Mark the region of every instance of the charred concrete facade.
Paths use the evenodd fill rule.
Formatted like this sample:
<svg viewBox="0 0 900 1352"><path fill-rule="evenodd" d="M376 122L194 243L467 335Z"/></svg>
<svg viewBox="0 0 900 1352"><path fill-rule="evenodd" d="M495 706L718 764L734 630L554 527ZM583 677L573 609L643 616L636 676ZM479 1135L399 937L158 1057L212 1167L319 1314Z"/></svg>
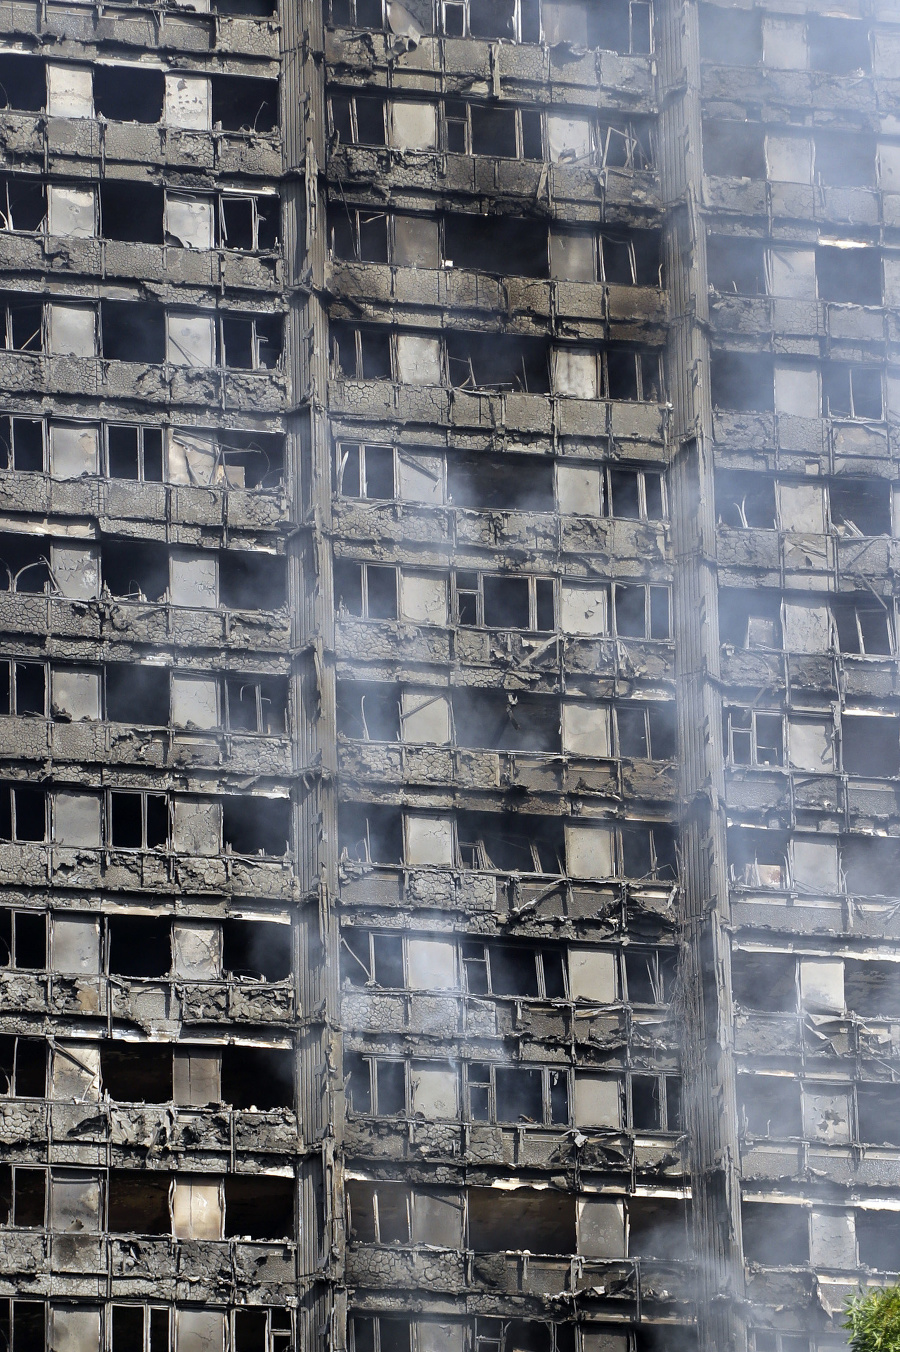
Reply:
<svg viewBox="0 0 900 1352"><path fill-rule="evenodd" d="M0 1340L28 1352L837 1352L844 1296L900 1270L900 845L896 561L900 516L900 13L894 0L759 6L649 0L284 0L196 0L195 6L0 0L0 951Z"/></svg>

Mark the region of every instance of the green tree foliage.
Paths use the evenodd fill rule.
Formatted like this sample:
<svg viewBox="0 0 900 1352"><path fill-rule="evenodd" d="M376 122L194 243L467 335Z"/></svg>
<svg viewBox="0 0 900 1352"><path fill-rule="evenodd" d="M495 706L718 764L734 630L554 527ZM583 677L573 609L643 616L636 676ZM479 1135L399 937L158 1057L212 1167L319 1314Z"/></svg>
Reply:
<svg viewBox="0 0 900 1352"><path fill-rule="evenodd" d="M843 1327L851 1331L850 1346L853 1352L900 1352L900 1285L887 1288L878 1288L848 1300L846 1308L847 1318Z"/></svg>

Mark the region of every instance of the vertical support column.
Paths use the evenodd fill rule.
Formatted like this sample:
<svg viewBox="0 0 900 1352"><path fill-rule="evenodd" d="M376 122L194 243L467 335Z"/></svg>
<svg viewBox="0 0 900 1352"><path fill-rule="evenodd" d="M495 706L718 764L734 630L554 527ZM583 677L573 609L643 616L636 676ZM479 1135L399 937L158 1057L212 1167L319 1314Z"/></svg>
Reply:
<svg viewBox="0 0 900 1352"><path fill-rule="evenodd" d="M665 256L672 310L667 355L670 402L670 493L673 547L676 687L679 733L682 874L684 893L684 1066L688 1131L692 1150L693 1233L697 1250L699 1344L703 1352L743 1352L747 1345L743 1300L738 1121L731 1018L730 948L722 926L729 913L722 707L719 680L719 638L714 475L707 325L706 243L702 213L702 161L698 6L694 0L664 0L659 14L660 166L662 194L667 213Z"/></svg>
<svg viewBox="0 0 900 1352"><path fill-rule="evenodd" d="M345 1346L343 1306L337 1295L343 1269L340 1141L343 1118L338 976L338 919L333 905L337 884L337 818L334 779L336 745L332 594L329 531L331 508L330 437L327 414L328 342L327 316L320 301L326 269L326 205L319 170L325 155L324 29L322 0L287 0L282 6L283 55L282 90L285 124L286 174L283 186L285 233L285 288L289 309L285 350L291 390L290 435L297 530L292 575L295 736L298 805L295 818L300 926L299 985L302 1004L298 1054L298 1101L306 1154L300 1180L300 1240L304 1346L315 1352Z"/></svg>

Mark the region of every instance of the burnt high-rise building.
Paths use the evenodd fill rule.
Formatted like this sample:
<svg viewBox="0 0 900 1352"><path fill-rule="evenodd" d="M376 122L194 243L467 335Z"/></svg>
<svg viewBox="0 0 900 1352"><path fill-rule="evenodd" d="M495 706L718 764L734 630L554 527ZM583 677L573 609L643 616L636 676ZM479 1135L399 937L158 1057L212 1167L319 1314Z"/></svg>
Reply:
<svg viewBox="0 0 900 1352"><path fill-rule="evenodd" d="M898 0L747 4L654 0L116 0L0 0L0 1338L1 1352L838 1352L847 1295L895 1280L900 1266L900 680L896 605L900 499L900 10Z"/></svg>

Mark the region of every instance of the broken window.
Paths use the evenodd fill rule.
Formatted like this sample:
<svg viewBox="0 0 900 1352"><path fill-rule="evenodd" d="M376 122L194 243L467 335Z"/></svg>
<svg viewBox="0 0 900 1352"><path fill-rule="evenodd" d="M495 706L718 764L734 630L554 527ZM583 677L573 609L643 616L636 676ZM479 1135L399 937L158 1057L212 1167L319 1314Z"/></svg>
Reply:
<svg viewBox="0 0 900 1352"><path fill-rule="evenodd" d="M846 837L841 846L841 865L847 893L853 895L891 897L896 894L898 869L900 871L900 842L888 837L859 835Z"/></svg>
<svg viewBox="0 0 900 1352"><path fill-rule="evenodd" d="M107 424L105 432L106 470L109 477L148 482L163 482L162 429L130 424Z"/></svg>
<svg viewBox="0 0 900 1352"><path fill-rule="evenodd" d="M380 500L392 500L396 497L395 478L395 454L392 446L340 443L336 448L336 461L335 465L337 490L342 496Z"/></svg>
<svg viewBox="0 0 900 1352"><path fill-rule="evenodd" d="M469 1119L474 1122L502 1124L569 1125L568 1093L568 1074L564 1069L540 1068L482 1062L467 1062L466 1067L466 1089Z"/></svg>
<svg viewBox="0 0 900 1352"><path fill-rule="evenodd" d="M46 1226L47 1170L40 1168L0 1165L0 1224L26 1228L37 1228Z"/></svg>
<svg viewBox="0 0 900 1352"><path fill-rule="evenodd" d="M600 122L593 128L590 119L547 113L547 138L550 161L556 163L576 162L590 157L592 138L596 146L597 160L602 167L615 169L648 170L653 167L652 140L652 125L649 120L638 119L622 120L615 123Z"/></svg>
<svg viewBox="0 0 900 1352"><path fill-rule="evenodd" d="M44 307L40 299L30 299L20 293L0 293L0 347L8 350L40 352L45 350Z"/></svg>
<svg viewBox="0 0 900 1352"><path fill-rule="evenodd" d="M40 788L24 785L0 784L0 840L20 843L44 841L48 839L47 803L45 791Z"/></svg>
<svg viewBox="0 0 900 1352"><path fill-rule="evenodd" d="M221 1082L222 1100L237 1109L267 1111L278 1108L293 1108L295 1101L294 1076L294 1053L288 1049L230 1044L222 1049Z"/></svg>
<svg viewBox="0 0 900 1352"><path fill-rule="evenodd" d="M153 726L163 726L168 722L169 700L169 670L163 667L155 668L151 665L133 665L109 663L105 669L106 717L115 722L143 723Z"/></svg>
<svg viewBox="0 0 900 1352"><path fill-rule="evenodd" d="M900 775L900 720L893 717L845 713L842 718L841 731L842 767L845 773L875 777L895 777Z"/></svg>
<svg viewBox="0 0 900 1352"><path fill-rule="evenodd" d="M849 245L830 247L819 247L816 251L816 276L819 299L829 302L874 306L881 306L883 298L882 263L880 250Z"/></svg>
<svg viewBox="0 0 900 1352"><path fill-rule="evenodd" d="M870 537L891 534L891 491L888 481L879 479L864 480L849 478L836 478L829 484L829 503L831 524L841 535Z"/></svg>
<svg viewBox="0 0 900 1352"><path fill-rule="evenodd" d="M705 173L712 176L765 179L766 175L763 126L758 123L705 120L703 124L703 163ZM729 13L728 21L735 17Z"/></svg>
<svg viewBox="0 0 900 1352"><path fill-rule="evenodd" d="M860 1142L873 1144L900 1145L900 1084L888 1083L859 1083L857 1087L857 1111L859 1128L858 1135Z"/></svg>
<svg viewBox="0 0 900 1352"><path fill-rule="evenodd" d="M21 472L44 472L47 468L45 425L43 420L0 415L0 463L0 467Z"/></svg>
<svg viewBox="0 0 900 1352"><path fill-rule="evenodd" d="M707 242L707 260L709 285L719 292L750 296L766 294L765 244L762 240L737 236L725 236L709 234ZM735 16L729 13L729 20Z"/></svg>
<svg viewBox="0 0 900 1352"><path fill-rule="evenodd" d="M224 1180L224 1205L226 1212L224 1227L225 1238L237 1237L249 1240L289 1240L295 1232L295 1190L292 1179L272 1178L264 1175L228 1174Z"/></svg>
<svg viewBox="0 0 900 1352"><path fill-rule="evenodd" d="M47 668L43 663L23 662L0 658L0 715L34 715L45 717L47 713Z"/></svg>
<svg viewBox="0 0 900 1352"><path fill-rule="evenodd" d="M398 934L388 934L344 928L341 938L341 973L344 984L359 987L377 986L387 989L403 989L406 985L403 949L403 937Z"/></svg>
<svg viewBox="0 0 900 1352"><path fill-rule="evenodd" d="M46 105L46 68L43 60L32 56L16 54L1 54L0 59L0 107L17 111L32 112L42 112Z"/></svg>
<svg viewBox="0 0 900 1352"><path fill-rule="evenodd" d="M836 362L825 362L822 369L822 416L853 419L882 420L884 411L881 368Z"/></svg>
<svg viewBox="0 0 900 1352"><path fill-rule="evenodd" d="M110 1352L170 1352L170 1316L168 1308L137 1305L113 1305L111 1315L111 1343Z"/></svg>
<svg viewBox="0 0 900 1352"><path fill-rule="evenodd" d="M223 970L233 977L249 977L268 982L280 982L290 978L292 967L292 926L271 921L235 919L231 918L222 922Z"/></svg>
<svg viewBox="0 0 900 1352"><path fill-rule="evenodd" d="M453 576L454 622L462 626L529 630L535 632L551 632L556 628L554 579L491 574L456 569Z"/></svg>
<svg viewBox="0 0 900 1352"><path fill-rule="evenodd" d="M162 1171L136 1171L125 1169L109 1169L107 1190L107 1227L110 1232L152 1235L166 1235L172 1233L169 1206L170 1176Z"/></svg>
<svg viewBox="0 0 900 1352"><path fill-rule="evenodd" d="M846 597L835 598L832 602L832 611L837 631L839 649L842 653L865 655L890 655L893 650L893 632L892 619L886 605L873 595L857 599Z"/></svg>
<svg viewBox="0 0 900 1352"><path fill-rule="evenodd" d="M555 394L586 399L600 398L621 401L658 402L662 396L661 359L659 352L633 350L622 346L600 351L558 346L553 349L553 385Z"/></svg>
<svg viewBox="0 0 900 1352"><path fill-rule="evenodd" d="M809 1262L808 1213L803 1207L794 1205L751 1201L743 1201L741 1211L743 1246L745 1259L766 1266L805 1265Z"/></svg>
<svg viewBox="0 0 900 1352"><path fill-rule="evenodd" d="M399 1116L405 1114L407 1102L406 1077L406 1065L404 1061L385 1058L365 1057L358 1054L345 1055L345 1070L347 1077L348 1110L354 1115ZM352 984L361 984L350 975Z"/></svg>
<svg viewBox="0 0 900 1352"><path fill-rule="evenodd" d="M230 192L223 192L218 199L218 239L220 247L236 251L267 252L276 249L281 233L280 222L280 200L276 194L249 194Z"/></svg>
<svg viewBox="0 0 900 1352"><path fill-rule="evenodd" d="M386 107L384 98L370 95L343 95L333 94L328 102L332 135L336 135L343 144L386 145Z"/></svg>
<svg viewBox="0 0 900 1352"><path fill-rule="evenodd" d="M462 940L461 956L466 992L471 995L490 995L548 1000L567 999L566 964L564 950L523 945L511 945L475 940Z"/></svg>
<svg viewBox="0 0 900 1352"><path fill-rule="evenodd" d="M523 1187L508 1193L492 1188L470 1187L468 1191L468 1246L477 1252L515 1252L527 1246L544 1255L571 1254L576 1250L576 1209L573 1195L554 1190L540 1191Z"/></svg>
<svg viewBox="0 0 900 1352"><path fill-rule="evenodd" d="M108 970L110 974L127 977L156 978L168 976L172 965L171 924L169 917L113 915L108 916L106 921Z"/></svg>
<svg viewBox="0 0 900 1352"><path fill-rule="evenodd" d="M895 1018L900 1016L900 966L892 962L847 960L844 964L844 991L847 1008L860 1016Z"/></svg>
<svg viewBox="0 0 900 1352"><path fill-rule="evenodd" d="M732 881L743 886L781 889L788 886L787 843L777 832L747 830L732 832L729 838L729 856Z"/></svg>
<svg viewBox="0 0 900 1352"><path fill-rule="evenodd" d="M384 684L371 684L339 681L337 685L337 717L339 734L350 738L381 742L400 741L400 705L399 692L395 686Z"/></svg>
<svg viewBox="0 0 900 1352"><path fill-rule="evenodd" d="M548 277L547 226L542 222L496 215L448 214L443 219L443 255L447 266L486 273L543 278Z"/></svg>
<svg viewBox="0 0 900 1352"><path fill-rule="evenodd" d="M623 955L627 999L633 1004L652 1005L663 1005L670 1002L675 986L677 971L677 953L659 949L643 950L625 948Z"/></svg>
<svg viewBox="0 0 900 1352"><path fill-rule="evenodd" d="M797 1008L797 983L795 959L792 955L772 952L754 952L736 951L732 959L732 989L735 1002L746 1009L778 1013L793 1013Z"/></svg>
<svg viewBox="0 0 900 1352"><path fill-rule="evenodd" d="M773 363L771 358L735 352L720 352L713 355L711 365L712 400L715 408L741 412L772 411L774 407L774 392Z"/></svg>
<svg viewBox="0 0 900 1352"><path fill-rule="evenodd" d="M483 454L472 458L456 454L448 459L447 472L448 499L453 505L478 510L553 511L553 462L530 456L492 456Z"/></svg>
<svg viewBox="0 0 900 1352"><path fill-rule="evenodd" d="M112 790L109 794L109 844L114 848L137 849L166 849L169 843L169 809L166 795L144 791L130 791Z"/></svg>
<svg viewBox="0 0 900 1352"><path fill-rule="evenodd" d="M47 1042L39 1038L20 1037L6 1034L0 1036L0 1096L20 1098L44 1098L46 1093Z"/></svg>
<svg viewBox="0 0 900 1352"><path fill-rule="evenodd" d="M352 861L394 865L402 864L403 854L402 816L400 809L371 805L364 807L354 804L342 804L339 815L339 838L342 852Z"/></svg>
<svg viewBox="0 0 900 1352"><path fill-rule="evenodd" d="M780 596L724 589L720 593L720 630L722 642L743 649L772 649L781 647Z"/></svg>
<svg viewBox="0 0 900 1352"><path fill-rule="evenodd" d="M45 223L47 207L46 188L43 182L36 177L19 174L0 178L0 229L21 232L36 232L42 230ZM0 83L0 97L4 89ZM0 69L0 82L2 82L2 69Z"/></svg>
<svg viewBox="0 0 900 1352"><path fill-rule="evenodd" d="M727 66L750 66L758 64L762 59L762 30L759 10L731 10L715 4L702 3L700 7L700 49L701 59Z"/></svg>
<svg viewBox="0 0 900 1352"><path fill-rule="evenodd" d="M167 1103L172 1101L172 1045L152 1042L128 1042L105 1039L100 1043L100 1074L103 1091L114 1101L126 1103Z"/></svg>
<svg viewBox="0 0 900 1352"><path fill-rule="evenodd" d="M776 525L775 483L771 477L762 474L735 472L723 472L716 475L716 505L718 524L735 528L774 529Z"/></svg>
<svg viewBox="0 0 900 1352"><path fill-rule="evenodd" d="M689 1208L681 1199L661 1198L653 1199L632 1197L628 1203L628 1256L633 1257L648 1257L663 1261L684 1260L686 1250L690 1252L689 1227Z"/></svg>
<svg viewBox="0 0 900 1352"><path fill-rule="evenodd" d="M285 559L260 552L229 550L219 555L219 587L221 604L227 608L254 610L279 610L284 608L286 596Z"/></svg>
<svg viewBox="0 0 900 1352"><path fill-rule="evenodd" d="M104 541L101 552L103 585L105 591L117 598L141 601L159 601L165 598L169 583L168 557L161 546L134 541L112 541Z"/></svg>
<svg viewBox="0 0 900 1352"><path fill-rule="evenodd" d="M391 331L386 328L362 329L335 322L331 327L331 350L335 374L351 379L365 380L392 379L392 354Z"/></svg>
<svg viewBox="0 0 900 1352"><path fill-rule="evenodd" d="M818 131L814 136L815 180L820 185L838 187L876 187L876 146L874 137L868 134Z"/></svg>
<svg viewBox="0 0 900 1352"><path fill-rule="evenodd" d="M758 1074L747 1074L739 1077L739 1096L742 1132L748 1135L766 1138L802 1137L800 1083L793 1077Z"/></svg>
<svg viewBox="0 0 900 1352"><path fill-rule="evenodd" d="M45 1352L47 1312L46 1304L41 1301L0 1298L0 1339L8 1352Z"/></svg>
<svg viewBox="0 0 900 1352"><path fill-rule="evenodd" d="M360 1243L409 1244L412 1238L411 1231L410 1193L406 1185L398 1183L375 1184L357 1180L349 1180L347 1186L348 1233L351 1240Z"/></svg>
<svg viewBox="0 0 900 1352"><path fill-rule="evenodd" d="M331 249L335 257L340 259L379 263L388 263L389 216L385 213L361 209L351 209L345 205L341 208L336 208L330 223Z"/></svg>
<svg viewBox="0 0 900 1352"><path fill-rule="evenodd" d="M616 747L618 756L636 759L674 759L676 749L674 705L654 702L615 705Z"/></svg>
<svg viewBox="0 0 900 1352"><path fill-rule="evenodd" d="M670 596L668 587L645 586L637 584L615 584L613 590L615 634L620 637L667 639L671 637L670 607Z"/></svg>
<svg viewBox="0 0 900 1352"><path fill-rule="evenodd" d="M864 74L871 70L871 58L869 32L865 22L847 18L810 14L807 19L807 31L810 68L839 75Z"/></svg>
<svg viewBox="0 0 900 1352"><path fill-rule="evenodd" d="M93 68L93 94L96 117L112 121L157 124L162 118L165 89L165 77L162 70L134 64L128 65L96 64Z"/></svg>
<svg viewBox="0 0 900 1352"><path fill-rule="evenodd" d="M259 370L272 370L277 368L281 359L283 336L283 321L280 314L257 315L249 316L233 314L222 314L221 322L223 363L232 369Z"/></svg>
<svg viewBox="0 0 900 1352"><path fill-rule="evenodd" d="M160 364L166 359L166 332L165 313L161 305L102 299L100 307L102 356L106 359L130 362Z"/></svg>
<svg viewBox="0 0 900 1352"><path fill-rule="evenodd" d="M779 713L762 711L752 708L731 708L727 710L725 731L727 754L732 764L779 766L783 764L783 740L782 717Z"/></svg>
<svg viewBox="0 0 900 1352"><path fill-rule="evenodd" d="M475 1322L475 1352L575 1352L575 1328L573 1324L562 1323L545 1323L531 1319L513 1319L489 1317L478 1317ZM587 1352L587 1343L582 1343ZM602 1352L602 1348L598 1347L597 1352Z"/></svg>
<svg viewBox="0 0 900 1352"><path fill-rule="evenodd" d="M446 99L441 106L443 148L450 153L466 155L481 155L539 160L544 158L543 144L542 115L539 111L504 107L492 107L459 99Z"/></svg>
<svg viewBox="0 0 900 1352"><path fill-rule="evenodd" d="M446 352L450 384L455 388L491 391L521 391L527 393L546 394L550 393L550 347L545 339L516 337L507 335L449 331L446 335Z"/></svg>
<svg viewBox="0 0 900 1352"><path fill-rule="evenodd" d="M335 562L334 573L335 608L338 616L348 616L371 619L398 619L397 572L395 568L369 564L355 564L346 560L339 560Z"/></svg>
<svg viewBox="0 0 900 1352"><path fill-rule="evenodd" d="M11 591L34 594L49 594L57 591L56 579L50 567L48 542L34 537L11 535L0 535L0 591Z"/></svg>
<svg viewBox="0 0 900 1352"><path fill-rule="evenodd" d="M289 849L290 829L290 802L286 799L249 795L235 796L227 795L222 798L222 837L225 851L237 854L282 857Z"/></svg>
<svg viewBox="0 0 900 1352"><path fill-rule="evenodd" d="M118 241L162 245L164 241L163 224L164 190L161 185L133 180L103 178L99 185L100 233L103 238Z"/></svg>
<svg viewBox="0 0 900 1352"><path fill-rule="evenodd" d="M285 733L287 727L287 679L279 677L227 677L224 682L225 696L225 725L229 730L273 735Z"/></svg>
<svg viewBox="0 0 900 1352"><path fill-rule="evenodd" d="M650 1132L680 1133L683 1129L682 1094L682 1081L680 1076L672 1074L647 1074L632 1072L628 1078L627 1121L632 1130L639 1132Z"/></svg>
<svg viewBox="0 0 900 1352"><path fill-rule="evenodd" d="M466 747L516 751L557 752L560 748L559 708L556 701L526 693L498 690L467 688L453 691L452 702L457 744Z"/></svg>
<svg viewBox="0 0 900 1352"><path fill-rule="evenodd" d="M212 78L212 118L215 129L230 132L250 131L256 133L273 133L278 131L279 115L278 81L255 77L228 75L217 75Z"/></svg>
<svg viewBox="0 0 900 1352"><path fill-rule="evenodd" d="M900 1270L900 1215L893 1211L879 1210L868 1210L861 1208L855 1212L855 1227L860 1265L875 1270L895 1273Z"/></svg>
<svg viewBox="0 0 900 1352"><path fill-rule="evenodd" d="M458 846L461 864L464 868L559 875L564 873L564 844L561 822L551 818L503 816L496 813L460 812L457 821Z"/></svg>
<svg viewBox="0 0 900 1352"><path fill-rule="evenodd" d="M0 910L0 966L24 970L44 970L47 965L47 917L45 912L11 910L4 908Z"/></svg>

